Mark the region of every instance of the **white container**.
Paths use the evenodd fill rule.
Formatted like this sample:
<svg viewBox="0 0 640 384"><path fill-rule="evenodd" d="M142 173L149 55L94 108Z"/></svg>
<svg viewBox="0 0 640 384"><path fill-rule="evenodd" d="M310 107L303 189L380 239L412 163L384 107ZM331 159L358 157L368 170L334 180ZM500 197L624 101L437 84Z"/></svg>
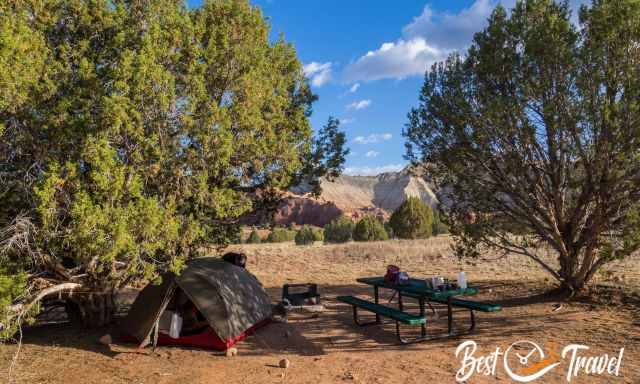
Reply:
<svg viewBox="0 0 640 384"><path fill-rule="evenodd" d="M176 312L174 312L171 318L171 322L169 331L169 335L170 337L175 339L179 338L181 329L183 324L183 320L181 316Z"/></svg>
<svg viewBox="0 0 640 384"><path fill-rule="evenodd" d="M466 289L467 287L467 283L466 276L465 272L461 271L462 272L459 272L457 281L459 289Z"/></svg>

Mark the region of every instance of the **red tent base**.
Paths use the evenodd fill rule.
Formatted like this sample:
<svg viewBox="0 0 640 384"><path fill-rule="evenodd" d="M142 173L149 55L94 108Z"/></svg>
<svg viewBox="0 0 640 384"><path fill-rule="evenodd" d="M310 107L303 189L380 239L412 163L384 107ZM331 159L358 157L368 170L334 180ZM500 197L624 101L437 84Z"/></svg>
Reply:
<svg viewBox="0 0 640 384"><path fill-rule="evenodd" d="M158 345L181 346L185 346L224 351L232 346L236 343L241 341L253 333L258 329L264 326L270 322L270 319L265 319L251 327L235 337L223 340L219 337L211 327L208 328L200 334L184 336L175 339L166 334L162 333L158 333ZM130 335L124 335L120 338L126 342L140 342Z"/></svg>

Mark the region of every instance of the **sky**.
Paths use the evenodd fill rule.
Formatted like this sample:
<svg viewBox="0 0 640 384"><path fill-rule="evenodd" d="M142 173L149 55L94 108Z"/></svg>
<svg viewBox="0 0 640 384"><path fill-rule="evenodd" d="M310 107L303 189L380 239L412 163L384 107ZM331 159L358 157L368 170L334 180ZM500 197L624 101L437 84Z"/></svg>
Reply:
<svg viewBox="0 0 640 384"><path fill-rule="evenodd" d="M405 152L402 130L407 121L407 114L417 103L425 72L434 62L441 61L454 51L464 51L470 44L474 33L483 29L492 10L501 2L509 10L516 0L405 0L393 2L382 0L250 0L252 4L260 8L271 24L271 36L274 40L281 34L294 45L313 90L320 98L313 106L312 125L316 130L322 127L330 116L338 118L347 136L347 142L351 152L345 164L345 173L353 175L370 175L402 169L407 163L403 156ZM188 0L189 6L197 8L201 0ZM571 8L575 10L582 1L571 0Z"/></svg>

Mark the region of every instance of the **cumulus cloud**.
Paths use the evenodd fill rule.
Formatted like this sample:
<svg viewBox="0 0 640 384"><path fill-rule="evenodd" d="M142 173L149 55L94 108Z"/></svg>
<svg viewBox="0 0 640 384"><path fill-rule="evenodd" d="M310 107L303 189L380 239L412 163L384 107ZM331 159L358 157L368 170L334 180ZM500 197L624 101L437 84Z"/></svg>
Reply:
<svg viewBox="0 0 640 384"><path fill-rule="evenodd" d="M465 50L471 43L474 34L486 27L488 18L495 7L500 4L509 9L513 8L516 0L475 0L471 6L463 9L456 13L435 11L428 5L424 8L422 13L402 29L402 36L394 42L385 42L378 49L368 52L347 66L343 72L344 79L347 83L385 79L401 79L416 75L422 75L435 62L444 60L452 52ZM588 0L570 0L570 6L572 11L572 21L577 23L577 11L581 4L588 3Z"/></svg>
<svg viewBox="0 0 640 384"><path fill-rule="evenodd" d="M347 105L346 108L348 110L360 110L368 108L372 103L372 101L368 99L365 100L355 101L352 103Z"/></svg>
<svg viewBox="0 0 640 384"><path fill-rule="evenodd" d="M330 81L332 76L332 62L321 63L317 62L312 62L303 66L303 71L306 77L311 80L311 85L316 87L320 87Z"/></svg>
<svg viewBox="0 0 640 384"><path fill-rule="evenodd" d="M370 166L358 167L359 166L349 167L345 168L344 173L348 175L374 176L381 173L390 172L397 172L403 169L406 166L402 164L387 164L387 165L368 167Z"/></svg>
<svg viewBox="0 0 640 384"><path fill-rule="evenodd" d="M444 49L462 49L470 44L474 33L480 31L486 24L488 18L498 2L489 0L477 0L468 8L462 9L459 13L439 12L434 12L429 5L426 5L421 15L417 17L409 24L403 28L403 35L407 38L413 38L422 37L427 39L433 44Z"/></svg>
<svg viewBox="0 0 640 384"><path fill-rule="evenodd" d="M359 136L355 137L354 142L358 144L369 144L376 143L389 140L393 137L391 133L383 133L381 134L371 134L365 137L366 136Z"/></svg>
<svg viewBox="0 0 640 384"><path fill-rule="evenodd" d="M345 76L348 82L378 80L388 78L402 79L417 74L423 74L426 68L433 63L446 57L447 52L430 45L427 42L424 38L419 37L408 40L400 39L395 42L390 42L382 44L380 48L374 51L370 51L346 67L345 72Z"/></svg>
<svg viewBox="0 0 640 384"><path fill-rule="evenodd" d="M359 83L356 83L352 85L349 90L350 93L354 93L359 89L360 85Z"/></svg>
<svg viewBox="0 0 640 384"><path fill-rule="evenodd" d="M381 153L373 150L369 150L371 151L366 152L365 156L369 158L372 158L376 157Z"/></svg>

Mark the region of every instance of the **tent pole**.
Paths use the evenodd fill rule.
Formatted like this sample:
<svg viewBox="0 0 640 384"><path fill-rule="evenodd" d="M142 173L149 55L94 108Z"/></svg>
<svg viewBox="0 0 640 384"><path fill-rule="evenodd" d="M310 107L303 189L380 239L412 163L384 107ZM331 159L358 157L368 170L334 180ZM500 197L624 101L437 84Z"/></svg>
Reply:
<svg viewBox="0 0 640 384"><path fill-rule="evenodd" d="M159 322L156 322L153 329L153 346L152 350L155 352L155 350L157 346L158 338L158 334Z"/></svg>

